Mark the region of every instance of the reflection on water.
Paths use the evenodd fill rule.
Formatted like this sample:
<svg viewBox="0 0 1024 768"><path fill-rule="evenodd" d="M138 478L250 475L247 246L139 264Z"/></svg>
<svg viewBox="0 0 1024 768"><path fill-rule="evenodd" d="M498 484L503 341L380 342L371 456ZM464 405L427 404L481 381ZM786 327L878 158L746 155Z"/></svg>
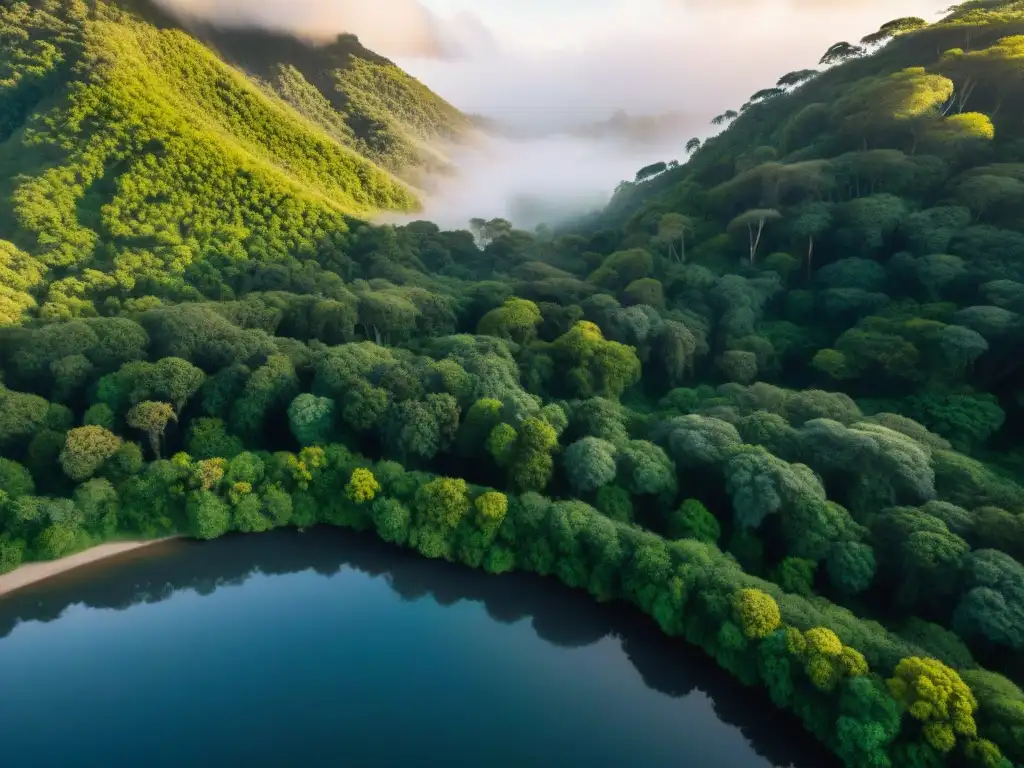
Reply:
<svg viewBox="0 0 1024 768"><path fill-rule="evenodd" d="M349 569L386 580L391 590L405 601L418 601L427 596L443 607L467 601L482 605L491 618L506 625L527 619L538 637L560 648L583 648L610 637L620 640L623 651L648 688L678 699L698 691L709 699L719 720L739 728L757 754L775 766L832 766L836 762L788 716L774 709L762 691L743 688L702 654L662 634L651 621L625 606L595 604L587 595L569 590L552 580L519 574L495 577L461 567L435 562L389 547L373 537L326 529L303 533L284 531L248 537L231 537L208 543L175 541L127 554L60 576L0 599L0 638L10 635L20 622L53 622L71 605L82 604L91 608L123 610L144 603L157 603L185 590L209 596L225 585L241 585L255 574L276 575L313 571L328 577ZM4 640L0 639L0 667L4 652Z"/></svg>

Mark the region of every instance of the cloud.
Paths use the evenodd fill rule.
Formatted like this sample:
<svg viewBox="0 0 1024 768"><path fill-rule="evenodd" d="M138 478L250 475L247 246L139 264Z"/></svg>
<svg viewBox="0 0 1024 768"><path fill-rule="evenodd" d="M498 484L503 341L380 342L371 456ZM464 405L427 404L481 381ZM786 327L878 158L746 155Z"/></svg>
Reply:
<svg viewBox="0 0 1024 768"><path fill-rule="evenodd" d="M538 28L536 37L543 40L532 49L510 44L496 52L483 51L469 62L420 61L399 62L440 94L464 110L520 124L569 124L608 118L618 108L633 115L677 112L709 118L727 108L737 108L755 91L774 84L778 77L791 70L814 67L826 48L838 40L860 38L894 16L921 15L934 19L935 0L865 0L837 3L824 0L622 0L600 13L585 14L585 32L561 23L556 30Z"/></svg>
<svg viewBox="0 0 1024 768"><path fill-rule="evenodd" d="M443 17L426 8L419 0L257 0L156 0L160 5L186 21L193 20L229 27L260 27L288 32L314 40L328 40L343 32L354 33L370 49L392 58L456 58L466 56L474 49L488 44L489 30L471 14L460 13L450 17Z"/></svg>

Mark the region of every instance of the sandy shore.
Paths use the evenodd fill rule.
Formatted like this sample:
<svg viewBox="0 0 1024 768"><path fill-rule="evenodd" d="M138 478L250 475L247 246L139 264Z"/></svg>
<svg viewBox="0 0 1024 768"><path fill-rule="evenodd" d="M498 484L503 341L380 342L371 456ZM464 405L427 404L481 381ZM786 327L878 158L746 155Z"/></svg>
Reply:
<svg viewBox="0 0 1024 768"><path fill-rule="evenodd" d="M5 575L0 575L0 596L79 567L130 551L146 547L178 537L165 538L141 541L125 541L103 544L61 559L52 561L28 563Z"/></svg>

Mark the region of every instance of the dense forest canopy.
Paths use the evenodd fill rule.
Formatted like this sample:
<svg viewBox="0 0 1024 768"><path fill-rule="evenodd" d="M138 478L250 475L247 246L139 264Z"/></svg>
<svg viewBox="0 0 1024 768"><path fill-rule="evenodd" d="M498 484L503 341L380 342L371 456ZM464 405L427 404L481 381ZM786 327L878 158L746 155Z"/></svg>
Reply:
<svg viewBox="0 0 1024 768"><path fill-rule="evenodd" d="M665 632L699 645L746 685L761 685L850 767L1024 764L1024 260L1024 2L969 2L937 24L898 18L858 42L830 46L819 69L795 71L712 121L727 128L708 141L686 141L687 162L649 165L619 188L608 208L561 231L522 232L507 221L473 219L465 231L443 231L427 222L385 228L358 221L373 210L416 206L409 190L372 162L384 160L361 127L370 114L387 130L422 141L455 128L461 119L407 76L345 38L316 55L345 58L330 99L321 64L283 43L256 52L229 36L207 40L106 2L4 3L0 25L0 572L27 560L59 557L111 537L184 533L201 538L323 523L376 532L388 542L497 573L518 569L550 574L603 600L626 599L653 617Z"/></svg>

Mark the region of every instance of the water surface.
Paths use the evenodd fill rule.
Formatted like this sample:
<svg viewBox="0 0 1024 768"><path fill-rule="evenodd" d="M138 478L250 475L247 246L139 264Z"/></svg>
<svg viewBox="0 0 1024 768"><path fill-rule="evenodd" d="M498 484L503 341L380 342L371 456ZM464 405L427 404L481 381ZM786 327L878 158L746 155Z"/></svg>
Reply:
<svg viewBox="0 0 1024 768"><path fill-rule="evenodd" d="M229 538L210 543L170 542L71 572L0 599L0 720L6 765L13 766L531 766L643 766L759 768L767 765L826 768L835 764L789 717L775 711L761 691L744 689L702 655L662 635L649 620L623 607L603 606L552 581L520 575L494 577L397 551L368 536L321 530Z"/></svg>

